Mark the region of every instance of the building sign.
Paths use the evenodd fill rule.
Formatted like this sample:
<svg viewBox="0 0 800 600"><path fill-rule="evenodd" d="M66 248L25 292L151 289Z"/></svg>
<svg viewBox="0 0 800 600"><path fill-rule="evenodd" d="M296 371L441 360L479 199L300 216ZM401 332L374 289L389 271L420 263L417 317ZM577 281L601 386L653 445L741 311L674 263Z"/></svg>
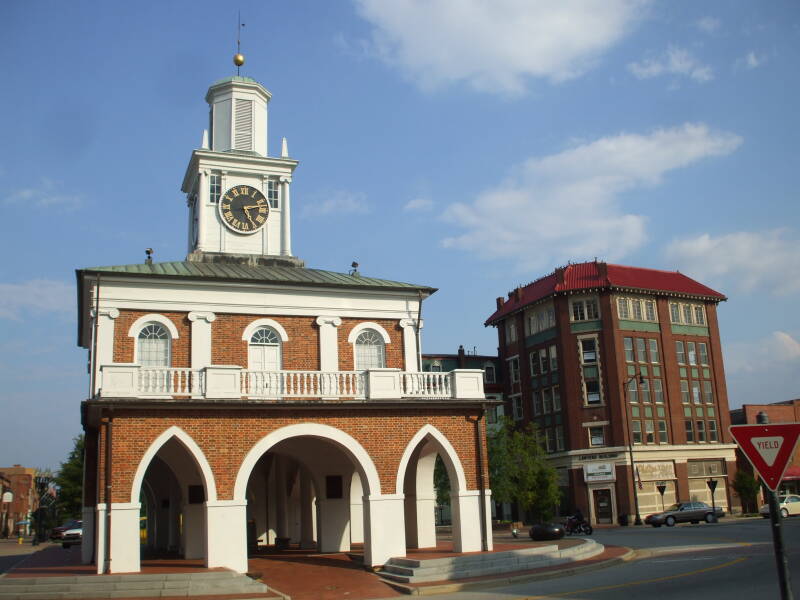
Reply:
<svg viewBox="0 0 800 600"><path fill-rule="evenodd" d="M590 461L597 460L614 459L619 457L619 453L600 453L598 454L591 454L581 455L577 456L577 459L583 461Z"/></svg>
<svg viewBox="0 0 800 600"><path fill-rule="evenodd" d="M688 461L687 466L689 477L721 476L725 474L725 460L702 460L700 461Z"/></svg>
<svg viewBox="0 0 800 600"><path fill-rule="evenodd" d="M13 494L11 491L7 491L3 493L2 500L3 503L9 503L13 501Z"/></svg>
<svg viewBox="0 0 800 600"><path fill-rule="evenodd" d="M584 474L586 482L609 481L615 481L615 472L614 463L605 462L584 463Z"/></svg>
<svg viewBox="0 0 800 600"><path fill-rule="evenodd" d="M674 463L669 460L664 462L653 462L635 463L639 474L639 478L643 481L664 480L675 480Z"/></svg>

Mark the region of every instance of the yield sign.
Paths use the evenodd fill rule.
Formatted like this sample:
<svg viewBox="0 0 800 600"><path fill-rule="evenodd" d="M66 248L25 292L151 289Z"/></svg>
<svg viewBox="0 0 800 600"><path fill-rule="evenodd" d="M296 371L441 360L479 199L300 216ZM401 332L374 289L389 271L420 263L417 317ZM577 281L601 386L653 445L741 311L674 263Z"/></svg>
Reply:
<svg viewBox="0 0 800 600"><path fill-rule="evenodd" d="M800 423L785 423L781 424L757 425L738 425L730 427L730 432L764 482L768 489L775 491L779 485L792 456L800 434Z"/></svg>

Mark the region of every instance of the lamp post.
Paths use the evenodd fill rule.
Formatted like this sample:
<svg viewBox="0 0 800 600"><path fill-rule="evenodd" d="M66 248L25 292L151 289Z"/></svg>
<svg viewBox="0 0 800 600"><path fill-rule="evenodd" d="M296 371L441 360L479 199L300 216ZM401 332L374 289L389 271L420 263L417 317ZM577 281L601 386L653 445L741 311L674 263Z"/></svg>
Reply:
<svg viewBox="0 0 800 600"><path fill-rule="evenodd" d="M632 433L629 420L628 412L627 389L629 383L637 379L640 384L644 383L641 373L627 378L623 384L622 389L622 400L623 412L625 416L625 422L626 434L628 442L628 450L630 463L631 477L631 486L633 494L635 513L634 525L642 525L642 522L639 509L638 494L636 487L634 458L633 451L633 446Z"/></svg>

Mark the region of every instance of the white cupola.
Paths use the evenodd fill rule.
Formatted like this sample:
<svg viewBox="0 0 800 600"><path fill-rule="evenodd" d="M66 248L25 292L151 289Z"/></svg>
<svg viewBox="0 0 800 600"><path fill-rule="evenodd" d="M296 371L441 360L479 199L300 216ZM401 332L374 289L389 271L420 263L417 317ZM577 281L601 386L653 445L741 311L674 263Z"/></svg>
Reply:
<svg viewBox="0 0 800 600"><path fill-rule="evenodd" d="M261 156L268 156L267 138L268 128L268 104L272 94L252 78L234 76L216 82L209 88L206 99L210 107L210 150L218 152L227 152L231 151L252 152Z"/></svg>

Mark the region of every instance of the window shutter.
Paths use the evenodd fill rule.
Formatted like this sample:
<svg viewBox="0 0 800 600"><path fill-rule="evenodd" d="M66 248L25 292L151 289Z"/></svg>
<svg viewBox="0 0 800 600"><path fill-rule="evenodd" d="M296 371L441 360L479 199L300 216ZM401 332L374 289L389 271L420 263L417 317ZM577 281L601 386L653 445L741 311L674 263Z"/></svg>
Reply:
<svg viewBox="0 0 800 600"><path fill-rule="evenodd" d="M253 123L253 102L248 100L235 99L235 131L234 148L238 150L246 150L251 151L253 148L253 137L252 133Z"/></svg>

